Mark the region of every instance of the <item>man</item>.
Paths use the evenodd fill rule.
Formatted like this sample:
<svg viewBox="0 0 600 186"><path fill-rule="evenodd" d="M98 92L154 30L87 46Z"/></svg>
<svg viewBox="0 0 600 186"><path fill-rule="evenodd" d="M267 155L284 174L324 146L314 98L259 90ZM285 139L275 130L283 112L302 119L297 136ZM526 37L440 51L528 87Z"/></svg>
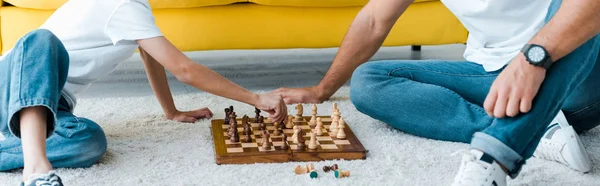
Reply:
<svg viewBox="0 0 600 186"><path fill-rule="evenodd" d="M104 133L99 125L88 119L74 116L72 112L76 105L75 95L86 89L91 83L113 71L119 63L132 56L139 45L151 85L168 119L184 122L194 122L199 119L212 117L212 112L207 108L186 112L177 110L169 90L165 72L165 68L175 75L180 81L210 93L243 102L269 112L273 121L282 121L287 115L286 107L281 97L273 94L257 95L229 81L213 71L189 59L172 45L162 34L154 23L154 18L147 0L71 0L58 9L39 29L31 32L20 39L12 50L0 60L0 138L0 172L24 167L22 185L62 185L62 180L50 169L64 167L73 168L88 167L97 162L106 151L107 145Z"/></svg>
<svg viewBox="0 0 600 186"><path fill-rule="evenodd" d="M457 62L432 60L426 61L380 61L363 64L375 53L398 18L412 2L411 0L371 0L359 13L350 27L330 70L317 86L299 89L279 89L274 92L281 94L287 103L306 102L321 102L327 99L352 76L351 87L351 99L359 111L409 133L435 139L471 143L471 150L465 153L453 185L506 185L506 176L516 177L525 161L535 153L538 157L561 162L576 170L586 172L590 170L589 159L573 128L579 132L590 129L600 124L600 63L598 59L600 48L600 36L596 36L600 31L600 2L593 0L568 1L554 0L525 1L517 0L442 0L470 32L464 57L467 61ZM556 115L556 124L548 126ZM567 118L573 127L566 124Z"/></svg>

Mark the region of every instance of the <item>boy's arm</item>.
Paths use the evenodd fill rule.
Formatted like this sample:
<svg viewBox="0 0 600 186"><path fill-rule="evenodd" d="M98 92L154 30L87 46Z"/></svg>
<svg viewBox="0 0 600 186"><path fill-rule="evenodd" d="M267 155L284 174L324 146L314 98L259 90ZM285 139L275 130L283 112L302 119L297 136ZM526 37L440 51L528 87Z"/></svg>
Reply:
<svg viewBox="0 0 600 186"><path fill-rule="evenodd" d="M204 118L208 118L212 117L212 112L208 108L204 108L187 112L181 112L177 110L174 104L173 98L169 87L165 70L163 66L159 63L143 49L140 46L140 55L144 63L145 68L151 86L164 112L167 119L181 122L185 122L192 123L199 119Z"/></svg>
<svg viewBox="0 0 600 186"><path fill-rule="evenodd" d="M296 103L320 103L328 99L349 79L356 68L370 59L377 51L381 46L395 23L400 16L414 0L370 0L362 9L358 14L350 26L335 58L331 66L325 76L317 86L305 88L299 88L291 89L285 88L279 89L274 92L282 95L287 104Z"/></svg>
<svg viewBox="0 0 600 186"><path fill-rule="evenodd" d="M206 92L249 104L254 106L269 113L271 118L275 121L283 121L287 116L287 107L280 96L273 94L257 95L226 79L210 69L193 61L182 53L164 37L156 37L154 38L138 40L139 46L170 72L175 75L178 80Z"/></svg>

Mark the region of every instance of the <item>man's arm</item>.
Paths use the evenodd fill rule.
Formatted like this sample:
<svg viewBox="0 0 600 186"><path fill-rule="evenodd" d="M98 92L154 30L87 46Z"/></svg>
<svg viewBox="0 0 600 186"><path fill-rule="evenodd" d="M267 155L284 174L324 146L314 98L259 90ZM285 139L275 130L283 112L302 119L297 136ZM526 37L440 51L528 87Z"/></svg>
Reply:
<svg viewBox="0 0 600 186"><path fill-rule="evenodd" d="M349 79L356 68L370 59L377 51L381 46L394 24L400 16L414 0L370 0L357 15L349 28L329 71L317 86L308 88L298 89L291 89L283 88L275 91L283 96L286 103L319 103L328 99Z"/></svg>
<svg viewBox="0 0 600 186"><path fill-rule="evenodd" d="M151 86L165 114L166 118L170 120L174 120L182 122L194 122L198 119L203 118L208 118L212 117L212 112L208 108L204 108L187 112L181 112L175 107L172 95L169 87L167 78L165 70L160 64L142 48L140 46L140 55L144 63L145 68Z"/></svg>
<svg viewBox="0 0 600 186"><path fill-rule="evenodd" d="M529 43L537 44L542 46L547 49L554 62L570 53L585 42L600 33L600 5L600 1L596 0L577 0L573 1L563 1L561 6L552 19L531 39ZM523 54L519 54L497 78L492 86L484 104L485 109L489 115L501 118L505 116L515 116L519 113L526 113L532 108L532 101L537 94L539 88L544 80L546 72L545 68L532 66L526 61Z"/></svg>
<svg viewBox="0 0 600 186"><path fill-rule="evenodd" d="M195 62L190 59L182 53L164 37L154 37L156 38L145 39L137 41L141 48L151 56L165 68L175 75L178 80L206 92L252 105L262 110L269 112L271 118L275 121L282 121L287 115L287 108L285 104L278 95L257 95L226 79L210 69Z"/></svg>

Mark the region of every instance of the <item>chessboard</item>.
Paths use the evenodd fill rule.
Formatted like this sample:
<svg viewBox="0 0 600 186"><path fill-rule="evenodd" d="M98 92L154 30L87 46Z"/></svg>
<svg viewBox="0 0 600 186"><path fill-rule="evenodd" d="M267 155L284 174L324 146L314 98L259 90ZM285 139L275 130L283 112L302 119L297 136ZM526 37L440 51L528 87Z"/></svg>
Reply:
<svg viewBox="0 0 600 186"><path fill-rule="evenodd" d="M359 140L348 125L337 130L342 130L345 134L345 138L339 140L336 135L330 135L332 122L339 123L339 112L330 116L302 116L298 115L288 117L287 121L276 125L272 122L259 116L260 110L256 109L256 118L243 117L241 118L236 117L232 107L230 107L231 112L226 110L226 115L234 113L233 117L212 120L211 127L214 142L216 161L217 164L238 164L271 163L297 161L317 161L342 159L347 160L366 159L367 152ZM314 121L314 117L320 118L320 122L318 126L322 126L320 131L321 135L316 135ZM299 148L298 135L294 136L295 133L302 134L306 145L303 148ZM236 140L232 140L231 136L231 125L237 126L237 133ZM263 146L265 131L268 131L268 147ZM235 119L237 124L230 124L224 121ZM314 135L312 145L312 149L307 147L311 142L311 135ZM250 133L245 134L245 127L251 127ZM316 113L315 107L313 104L313 114ZM295 131L293 126L302 131ZM252 140L246 140L249 136ZM335 104L333 109L337 109ZM243 123L247 122L247 126ZM287 139L283 139L285 135Z"/></svg>

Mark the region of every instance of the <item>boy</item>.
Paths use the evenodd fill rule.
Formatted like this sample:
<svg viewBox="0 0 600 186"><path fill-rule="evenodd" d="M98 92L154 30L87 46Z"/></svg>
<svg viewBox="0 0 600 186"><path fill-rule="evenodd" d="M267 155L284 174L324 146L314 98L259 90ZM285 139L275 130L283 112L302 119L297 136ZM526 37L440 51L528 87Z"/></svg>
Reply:
<svg viewBox="0 0 600 186"><path fill-rule="evenodd" d="M3 137L0 142L0 171L4 171L24 167L22 185L62 185L60 178L50 170L54 167L87 167L97 162L104 153L107 147L105 136L100 126L90 120L74 116L72 112L76 105L75 95L83 91L94 81L110 73L121 62L131 56L139 46L151 85L168 119L184 122L194 122L198 119L212 117L211 111L206 108L188 112L178 111L173 103L164 70L166 68L182 82L207 92L246 103L270 113L270 117L275 121L282 121L287 113L285 104L280 96L272 94L257 95L227 80L211 70L189 59L165 39L155 24L148 0L71 0L58 9L39 29L31 32L20 39L12 50L0 60L0 100L3 106L0 112L0 131Z"/></svg>

